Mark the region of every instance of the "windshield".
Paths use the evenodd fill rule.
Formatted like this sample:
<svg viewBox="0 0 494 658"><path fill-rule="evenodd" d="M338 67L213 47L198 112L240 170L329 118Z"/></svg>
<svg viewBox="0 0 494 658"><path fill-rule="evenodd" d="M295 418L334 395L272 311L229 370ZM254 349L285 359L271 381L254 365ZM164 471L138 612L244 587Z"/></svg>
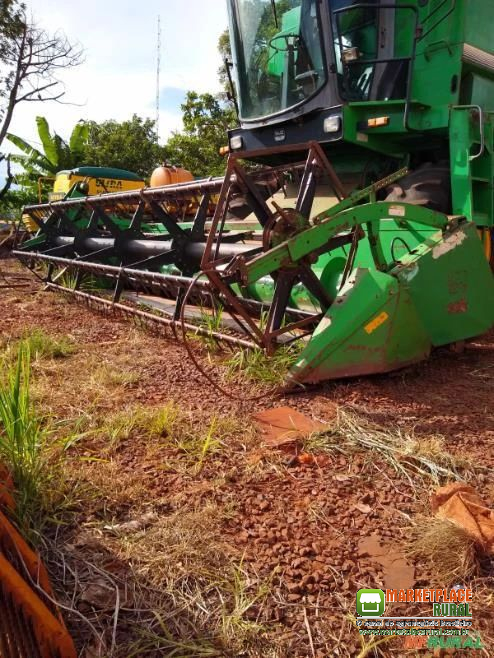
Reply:
<svg viewBox="0 0 494 658"><path fill-rule="evenodd" d="M340 94L344 99L352 101L367 101L370 97L376 66L375 60L378 56L378 9L376 0L366 0L365 6L358 0L332 0L335 54Z"/></svg>
<svg viewBox="0 0 494 658"><path fill-rule="evenodd" d="M317 0L231 0L232 47L236 63L239 90L240 114L243 119L253 119L272 115L294 106L314 95L326 81Z"/></svg>

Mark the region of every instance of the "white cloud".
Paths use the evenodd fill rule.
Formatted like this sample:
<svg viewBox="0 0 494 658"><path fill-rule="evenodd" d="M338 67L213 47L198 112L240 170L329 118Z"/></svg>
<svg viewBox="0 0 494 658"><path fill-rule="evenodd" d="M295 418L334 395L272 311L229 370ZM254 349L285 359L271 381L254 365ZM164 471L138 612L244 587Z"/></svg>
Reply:
<svg viewBox="0 0 494 658"><path fill-rule="evenodd" d="M217 48L218 37L227 26L226 0L189 0L185 2L170 0L147 0L141 6L133 0L85 0L84 4L49 0L28 0L27 4L37 21L48 30L62 29L71 40L79 40L86 50L86 62L76 69L64 72L63 80L67 90L66 99L81 105L60 105L56 103L25 103L18 106L10 131L30 140L36 141L35 117L39 114L47 117L51 127L64 137L68 136L73 125L81 118L102 121L108 119L125 120L135 113L143 117L155 117L157 15L162 15L162 61L161 88L170 87L214 92L218 90L217 70L221 63ZM160 134L162 141L174 130L181 129L180 108L173 112L167 105L167 111L160 112Z"/></svg>

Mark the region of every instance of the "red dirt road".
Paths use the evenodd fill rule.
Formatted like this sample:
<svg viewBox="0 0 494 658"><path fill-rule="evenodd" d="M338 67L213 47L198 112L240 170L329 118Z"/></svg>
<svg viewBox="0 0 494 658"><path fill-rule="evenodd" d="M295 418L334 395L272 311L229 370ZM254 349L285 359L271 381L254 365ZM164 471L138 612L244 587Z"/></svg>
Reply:
<svg viewBox="0 0 494 658"><path fill-rule="evenodd" d="M262 612L264 623L275 622L281 648L278 657L358 656L361 645L358 635L344 615L355 614L355 593L360 588L385 587L383 568L358 552L361 541L375 533L399 551L409 531L410 520L428 512L428 494L435 490L432 481L415 496L406 478L395 473L390 465L363 450L350 454L333 453L327 466L293 465L289 455L267 452L251 440L243 453L228 454L226 450L194 477L166 472L153 463L138 446L126 443L115 458L121 471L139 478L150 498L169 499L172 509L188 509L207 501L232 508L222 525L234 553L242 555L247 568L271 581L269 604ZM137 330L125 320L102 315L43 292L36 283L30 290L3 291L0 300L0 337L9 342L38 327L51 334L68 336L80 346L78 357L109 363L115 354L124 355L137 380L119 393L118 406L133 403L157 406L173 400L200 419L215 415L247 418L259 410L288 405L320 421L333 423L338 408L357 410L362 417L392 432L413 430L419 438L442 437L446 451L481 467L472 480L489 506L494 507L494 482L491 470L494 464L494 332L469 342L462 355L439 349L428 362L390 375L327 384L298 394L267 397L252 403L243 401L251 392L248 384L242 381L230 387L239 399L227 399L210 386L187 359L185 348L172 340ZM442 586L423 564L416 570L416 586ZM63 415L63 382L55 376L52 410ZM476 629L486 630L492 618L492 608L481 613L473 604ZM386 655L408 655L397 641L385 649ZM111 398L101 403L110 413L118 402ZM490 574L487 570L477 584L485 585ZM65 362L70 378L71 356Z"/></svg>

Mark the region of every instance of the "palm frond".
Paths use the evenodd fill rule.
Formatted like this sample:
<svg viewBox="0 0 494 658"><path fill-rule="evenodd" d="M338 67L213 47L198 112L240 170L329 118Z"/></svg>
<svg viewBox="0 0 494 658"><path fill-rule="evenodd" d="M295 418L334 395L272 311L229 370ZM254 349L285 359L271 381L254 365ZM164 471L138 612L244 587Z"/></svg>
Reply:
<svg viewBox="0 0 494 658"><path fill-rule="evenodd" d="M16 146L20 150L29 158L35 157L36 158L42 158L46 159L44 155L38 150L20 137L9 133L6 136L8 140Z"/></svg>
<svg viewBox="0 0 494 658"><path fill-rule="evenodd" d="M54 136L51 135L48 123L45 117L37 116L36 121L39 136L42 143L45 155L52 165L58 165L59 161L59 150L56 138L59 137L55 134Z"/></svg>
<svg viewBox="0 0 494 658"><path fill-rule="evenodd" d="M87 122L80 120L75 126L71 134L69 145L74 158L78 158L82 157L84 150L88 140L89 134L89 126Z"/></svg>

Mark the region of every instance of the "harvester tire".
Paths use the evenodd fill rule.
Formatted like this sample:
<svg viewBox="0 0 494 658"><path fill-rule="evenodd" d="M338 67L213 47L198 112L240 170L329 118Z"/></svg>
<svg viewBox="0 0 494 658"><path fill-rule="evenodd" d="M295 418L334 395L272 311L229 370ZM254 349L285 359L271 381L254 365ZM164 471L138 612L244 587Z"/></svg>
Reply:
<svg viewBox="0 0 494 658"><path fill-rule="evenodd" d="M451 194L450 171L449 166L445 163L428 163L421 166L397 182L387 188L386 202L399 202L422 206L432 210L446 214L451 214ZM494 229L488 228L479 228L478 232L483 245L486 258L494 272Z"/></svg>
<svg viewBox="0 0 494 658"><path fill-rule="evenodd" d="M450 170L447 164L426 163L389 187L387 193L386 202L406 203L414 205L419 205L429 209L446 214L451 214L451 195Z"/></svg>

